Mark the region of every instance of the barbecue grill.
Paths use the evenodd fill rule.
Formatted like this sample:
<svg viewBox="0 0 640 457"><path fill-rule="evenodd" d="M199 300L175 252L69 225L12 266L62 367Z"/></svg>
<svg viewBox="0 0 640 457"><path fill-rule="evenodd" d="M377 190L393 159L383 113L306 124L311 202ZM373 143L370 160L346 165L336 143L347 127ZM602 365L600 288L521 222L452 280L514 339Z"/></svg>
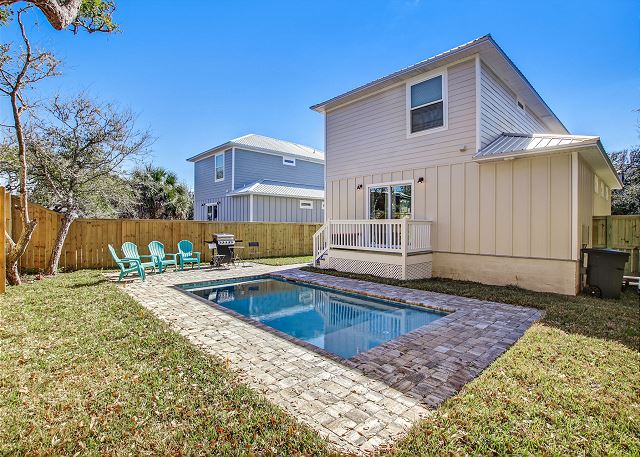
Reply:
<svg viewBox="0 0 640 457"><path fill-rule="evenodd" d="M212 240L207 242L212 254L212 259L210 263L215 266L218 263L228 263L232 261L234 247L236 243L235 237L233 234L225 233L220 233L216 234L212 234ZM219 261L216 262L216 249L218 255L224 257L219 257Z"/></svg>

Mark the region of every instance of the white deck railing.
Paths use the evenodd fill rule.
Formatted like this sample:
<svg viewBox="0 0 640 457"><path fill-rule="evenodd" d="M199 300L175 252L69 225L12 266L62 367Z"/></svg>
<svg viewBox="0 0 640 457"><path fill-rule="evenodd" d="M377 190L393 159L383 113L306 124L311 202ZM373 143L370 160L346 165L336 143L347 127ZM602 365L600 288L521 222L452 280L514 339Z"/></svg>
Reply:
<svg viewBox="0 0 640 457"><path fill-rule="evenodd" d="M387 219L385 220L334 220L327 222L314 238L314 254L318 255L321 247L325 249L332 248L386 252L404 254L431 251L431 221L422 221L403 219Z"/></svg>

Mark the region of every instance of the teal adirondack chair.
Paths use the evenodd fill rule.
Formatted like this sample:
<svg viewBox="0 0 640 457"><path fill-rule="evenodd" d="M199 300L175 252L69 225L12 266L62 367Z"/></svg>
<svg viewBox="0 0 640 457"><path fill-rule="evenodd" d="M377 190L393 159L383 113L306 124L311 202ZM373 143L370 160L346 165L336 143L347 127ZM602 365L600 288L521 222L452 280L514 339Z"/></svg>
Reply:
<svg viewBox="0 0 640 457"><path fill-rule="evenodd" d="M148 245L149 251L154 258L155 263L158 269L161 274L168 265L174 265L176 271L178 267L177 259L178 254L165 253L164 246L161 242L157 241L153 241Z"/></svg>
<svg viewBox="0 0 640 457"><path fill-rule="evenodd" d="M184 264L191 264L192 269L194 264L197 264L198 270L200 267L201 252L193 252L193 245L190 241L186 240L181 240L178 244L178 253L180 261L180 269L184 271Z"/></svg>
<svg viewBox="0 0 640 457"><path fill-rule="evenodd" d="M143 268L139 259L131 258L119 258L115 250L112 245L108 244L108 248L112 256L114 261L120 269L120 274L118 279L118 283L119 282L130 273L136 273L140 276L143 281L145 280L145 273Z"/></svg>
<svg viewBox="0 0 640 457"><path fill-rule="evenodd" d="M127 258L134 259L138 260L143 269L150 268L155 272L156 264L152 255L140 255L138 252L138 248L136 244L132 242L126 242L122 244L122 249L123 255ZM149 259L146 261L142 260L144 259Z"/></svg>

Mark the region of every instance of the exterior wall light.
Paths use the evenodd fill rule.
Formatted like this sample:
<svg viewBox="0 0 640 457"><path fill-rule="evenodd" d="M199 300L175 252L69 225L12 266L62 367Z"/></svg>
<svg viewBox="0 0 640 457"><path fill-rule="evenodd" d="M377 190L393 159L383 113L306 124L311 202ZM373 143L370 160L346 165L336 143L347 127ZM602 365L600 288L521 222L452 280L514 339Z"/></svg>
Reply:
<svg viewBox="0 0 640 457"><path fill-rule="evenodd" d="M424 177L419 177L417 182L420 183L424 183Z"/></svg>
<svg viewBox="0 0 640 457"><path fill-rule="evenodd" d="M357 190L361 190L363 187L363 185L362 184L358 184L356 188Z"/></svg>

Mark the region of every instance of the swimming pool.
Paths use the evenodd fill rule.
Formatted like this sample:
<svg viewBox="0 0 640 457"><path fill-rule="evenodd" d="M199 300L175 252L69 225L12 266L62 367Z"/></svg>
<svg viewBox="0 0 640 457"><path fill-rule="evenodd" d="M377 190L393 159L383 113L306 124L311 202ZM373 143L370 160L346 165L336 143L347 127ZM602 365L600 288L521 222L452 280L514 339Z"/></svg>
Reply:
<svg viewBox="0 0 640 457"><path fill-rule="evenodd" d="M188 284L179 287L187 291L230 310L344 358L350 358L430 323L445 315L441 312L384 300L317 287L267 276L240 280Z"/></svg>

